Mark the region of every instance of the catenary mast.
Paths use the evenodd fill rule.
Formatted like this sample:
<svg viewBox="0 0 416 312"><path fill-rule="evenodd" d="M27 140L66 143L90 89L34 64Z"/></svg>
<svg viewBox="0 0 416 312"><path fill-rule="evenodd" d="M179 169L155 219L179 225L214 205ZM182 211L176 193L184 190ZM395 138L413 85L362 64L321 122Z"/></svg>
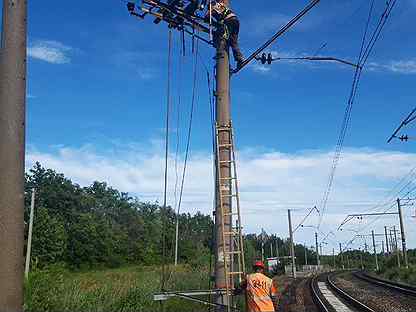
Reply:
<svg viewBox="0 0 416 312"><path fill-rule="evenodd" d="M25 116L26 88L27 4L27 0L3 0L3 21L0 56L0 170L1 174L0 187L0 312L19 312L23 310L23 266L24 222L24 170L25 148Z"/></svg>

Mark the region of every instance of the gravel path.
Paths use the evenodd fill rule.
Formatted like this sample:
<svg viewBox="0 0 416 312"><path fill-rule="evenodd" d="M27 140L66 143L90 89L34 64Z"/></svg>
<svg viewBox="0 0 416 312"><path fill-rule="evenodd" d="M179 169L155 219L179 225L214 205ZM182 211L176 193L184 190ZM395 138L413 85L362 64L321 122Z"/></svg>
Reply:
<svg viewBox="0 0 416 312"><path fill-rule="evenodd" d="M343 274L335 277L334 280L335 284L339 287L358 300L362 302L378 312L416 312L416 298L409 297L392 290L370 284L369 282L363 281L355 277L351 274Z"/></svg>
<svg viewBox="0 0 416 312"><path fill-rule="evenodd" d="M298 279L294 281L291 279L286 281L285 285L282 285L282 295L279 306L279 312L318 312L318 311L312 299L311 292L310 293L309 283L308 279Z"/></svg>

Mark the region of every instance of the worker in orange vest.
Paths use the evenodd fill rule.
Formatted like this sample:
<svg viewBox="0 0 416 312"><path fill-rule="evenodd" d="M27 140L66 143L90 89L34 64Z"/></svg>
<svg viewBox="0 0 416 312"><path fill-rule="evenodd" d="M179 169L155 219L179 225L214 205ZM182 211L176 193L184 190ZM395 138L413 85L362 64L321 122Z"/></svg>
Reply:
<svg viewBox="0 0 416 312"><path fill-rule="evenodd" d="M246 275L246 278L236 290L234 294L239 294L244 291L246 292L247 306L248 312L273 312L277 311L278 301L278 293L277 288L275 284L272 279L268 278L264 273L265 267L263 261L256 261L253 266L254 273Z"/></svg>

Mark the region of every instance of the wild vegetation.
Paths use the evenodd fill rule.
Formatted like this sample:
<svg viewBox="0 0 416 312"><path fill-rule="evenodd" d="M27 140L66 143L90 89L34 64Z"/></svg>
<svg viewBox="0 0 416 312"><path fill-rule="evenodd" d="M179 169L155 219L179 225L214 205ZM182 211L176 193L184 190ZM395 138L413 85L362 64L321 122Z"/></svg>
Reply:
<svg viewBox="0 0 416 312"><path fill-rule="evenodd" d="M51 265L60 264L69 269L114 268L124 265L161 265L163 260L162 244L163 232L166 236L166 260L168 264L173 262L174 239L176 215L171 206L164 209L156 203L146 203L117 190L102 182L95 182L90 186L82 187L74 183L63 175L50 169L45 169L38 163L26 174L26 202L25 219L27 225L29 218L30 196L32 187L36 189L36 204L32 246L32 266L35 270L45 268ZM184 213L179 215L179 225L180 237L179 252L180 262L195 266L206 266L210 263L213 240L213 222L211 216L197 212L199 207L195 207L195 214ZM283 240L276 236L249 234L245 238L246 257L248 263L260 257L263 243L265 256L270 256L270 244L279 243L280 255L289 254L288 240ZM304 247L298 244L296 251L297 259L304 259ZM313 258L313 252L308 249L308 257Z"/></svg>
<svg viewBox="0 0 416 312"><path fill-rule="evenodd" d="M113 188L102 182L95 182L86 187L79 186L63 175L50 169L45 169L38 163L26 174L26 201L25 220L28 225L31 189L36 188L36 203L32 250L32 269L25 288L25 305L27 311L144 311L157 310L151 295L161 290L163 258L168 269L163 276L166 282L164 289L171 290L208 288L212 269L213 223L211 216L200 213L197 206L193 215L186 213L179 215L180 232L179 255L180 267L172 268L173 260L176 214L170 206L164 209L157 203L147 203ZM263 248L265 258L270 256L270 245L274 245L272 254L276 255L275 246L279 245L280 256L289 256L289 241L274 235L247 234L244 239L247 269L254 260L261 258ZM406 272L392 269L395 265L395 257L385 258L379 255L382 272L385 277L413 283L416 270ZM166 311L200 311L200 304L174 300L166 303ZM350 263L350 267L360 267L360 251L348 251L344 256L344 264ZM298 265L305 265L305 247L297 244L295 250ZM371 270L375 267L372 253L364 253L363 260L365 268ZM316 264L316 255L312 248L306 250L309 264ZM334 258L330 256L321 256L322 264L332 265ZM284 274L284 265L290 262L286 259L272 274ZM163 232L166 236L166 258L162 252ZM416 263L416 251L410 251L411 262ZM335 257L336 266L341 267L340 257Z"/></svg>
<svg viewBox="0 0 416 312"><path fill-rule="evenodd" d="M159 303L153 301L153 294L160 290L161 274L160 269L153 267L131 266L115 269L92 270L86 271L69 271L60 267L53 266L46 269L33 272L25 288L25 311L32 312L55 311L86 311L90 312L101 311L118 311L122 312L159 311ZM169 276L166 281L166 288L184 290L190 287L196 289L206 289L208 285L208 272L199 268L195 269L190 266L181 266L177 268L168 268ZM181 300L170 300L164 303L165 311L200 311L201 305L196 303L189 302L185 303Z"/></svg>
<svg viewBox="0 0 416 312"><path fill-rule="evenodd" d="M209 289L212 254L213 232L213 222L210 216L199 213L195 206L195 214L179 214L180 233L179 260L182 265L172 269L176 215L171 206L164 209L157 203L146 203L119 191L102 182L95 182L86 187L79 186L63 175L53 170L44 168L38 162L26 175L26 199L25 220L27 226L29 218L31 188L36 188L36 204L33 234L31 272L25 286L25 311L148 311L156 307L151 296L161 289L163 254L162 248L163 238L162 233L166 234L166 258L165 289ZM288 254L288 241L274 236L263 236L252 234L246 236L245 243L247 266L255 259L260 257L262 241L266 248L265 256L269 255L269 244L279 242L280 254ZM166 311L199 311L202 306L198 304L174 300L165 304ZM297 246L296 251L299 257L304 254L303 246Z"/></svg>

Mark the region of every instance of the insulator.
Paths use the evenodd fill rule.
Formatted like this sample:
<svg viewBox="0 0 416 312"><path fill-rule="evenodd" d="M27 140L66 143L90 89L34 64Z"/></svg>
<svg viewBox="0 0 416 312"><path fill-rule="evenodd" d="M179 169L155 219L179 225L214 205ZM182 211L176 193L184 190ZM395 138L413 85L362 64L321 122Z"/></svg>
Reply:
<svg viewBox="0 0 416 312"><path fill-rule="evenodd" d="M265 63L266 65L267 59L266 53L263 53L261 57L261 62L264 66Z"/></svg>
<svg viewBox="0 0 416 312"><path fill-rule="evenodd" d="M269 53L267 59L267 63L270 65L273 61L273 57L271 53Z"/></svg>
<svg viewBox="0 0 416 312"><path fill-rule="evenodd" d="M402 142L405 141L407 142L409 139L408 135L403 135L399 138Z"/></svg>

